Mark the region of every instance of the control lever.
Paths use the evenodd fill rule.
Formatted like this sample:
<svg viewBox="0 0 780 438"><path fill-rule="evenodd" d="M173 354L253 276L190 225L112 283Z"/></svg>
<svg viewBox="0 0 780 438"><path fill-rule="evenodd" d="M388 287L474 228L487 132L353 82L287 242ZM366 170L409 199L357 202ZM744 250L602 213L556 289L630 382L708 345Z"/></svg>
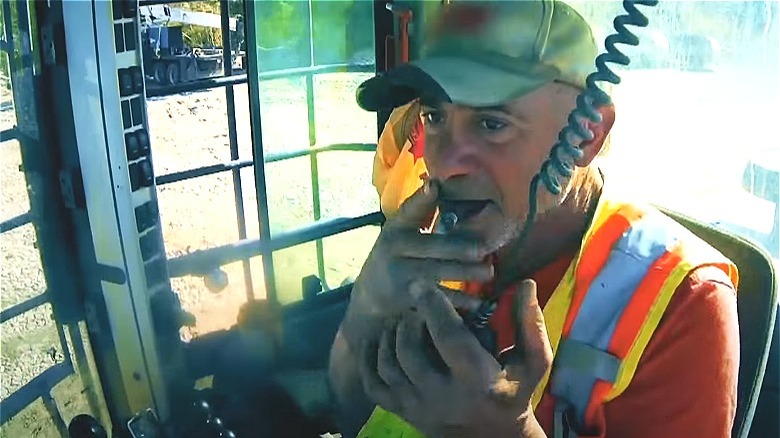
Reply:
<svg viewBox="0 0 780 438"><path fill-rule="evenodd" d="M85 414L79 414L72 419L68 426L68 430L69 438L108 438L107 430L92 416Z"/></svg>
<svg viewBox="0 0 780 438"><path fill-rule="evenodd" d="M163 430L162 426L155 413L151 408L150 408L135 414L126 424L129 434L129 438L167 438L166 434ZM112 438L120 438L116 435ZM124 438L125 434L120 437Z"/></svg>
<svg viewBox="0 0 780 438"><path fill-rule="evenodd" d="M192 407L193 413L194 423L189 432L186 436L194 438L236 438L236 435L224 425L221 419L213 414L210 404L205 400L201 399L193 403Z"/></svg>

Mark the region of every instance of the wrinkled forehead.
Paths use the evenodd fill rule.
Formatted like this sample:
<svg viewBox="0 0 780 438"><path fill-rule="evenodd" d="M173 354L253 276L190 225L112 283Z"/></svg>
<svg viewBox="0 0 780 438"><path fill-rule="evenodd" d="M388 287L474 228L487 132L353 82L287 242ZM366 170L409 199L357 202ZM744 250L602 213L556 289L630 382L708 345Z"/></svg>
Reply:
<svg viewBox="0 0 780 438"><path fill-rule="evenodd" d="M488 106L468 106L455 103L436 101L426 101L420 100L421 105L420 108L422 113L430 110L445 111L454 112L452 111L478 113L483 112L504 113L508 115L516 115L520 109L512 106L511 104L503 104Z"/></svg>

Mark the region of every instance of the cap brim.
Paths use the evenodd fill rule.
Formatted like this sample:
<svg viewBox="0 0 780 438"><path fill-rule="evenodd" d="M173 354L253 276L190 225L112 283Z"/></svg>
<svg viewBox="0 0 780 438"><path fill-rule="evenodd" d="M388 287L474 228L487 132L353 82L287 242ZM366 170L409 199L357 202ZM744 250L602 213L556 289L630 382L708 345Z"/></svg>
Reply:
<svg viewBox="0 0 780 438"><path fill-rule="evenodd" d="M376 111L393 109L404 105L426 94L441 99L449 101L447 94L430 75L415 65L411 64L405 64L365 81L357 88L357 103L363 109L369 111Z"/></svg>
<svg viewBox="0 0 780 438"><path fill-rule="evenodd" d="M483 107L498 105L510 100L518 98L535 90L545 84L553 81L552 77L544 76L520 75L462 58L444 57L423 59L412 64L405 64L364 82L357 88L357 104L366 111L389 110L406 104L417 98L426 97L466 106Z"/></svg>

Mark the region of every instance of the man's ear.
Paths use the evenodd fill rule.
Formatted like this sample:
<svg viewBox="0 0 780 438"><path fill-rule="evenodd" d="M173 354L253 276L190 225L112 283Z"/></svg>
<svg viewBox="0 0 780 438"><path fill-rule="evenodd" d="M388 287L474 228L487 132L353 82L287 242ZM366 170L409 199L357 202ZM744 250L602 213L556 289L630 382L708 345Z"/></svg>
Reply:
<svg viewBox="0 0 780 438"><path fill-rule="evenodd" d="M615 108L613 104L602 106L599 111L603 119L597 123L586 120L586 126L594 135L593 139L588 141L581 143L580 148L584 153L582 157L576 161L576 165L582 167L588 166L596 157L602 149L614 124L615 118Z"/></svg>

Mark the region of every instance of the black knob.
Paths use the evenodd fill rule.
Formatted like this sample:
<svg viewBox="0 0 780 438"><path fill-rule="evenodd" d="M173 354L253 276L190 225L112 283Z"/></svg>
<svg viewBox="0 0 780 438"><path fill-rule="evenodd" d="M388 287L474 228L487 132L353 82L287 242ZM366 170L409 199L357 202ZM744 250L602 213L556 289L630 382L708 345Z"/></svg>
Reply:
<svg viewBox="0 0 780 438"><path fill-rule="evenodd" d="M125 18L134 18L137 12L137 8L138 2L135 0L126 0L122 2L123 4L123 14Z"/></svg>
<svg viewBox="0 0 780 438"><path fill-rule="evenodd" d="M220 418L216 417L212 417L207 424L207 429L212 435L209 436L212 438L236 438L235 434L225 426Z"/></svg>
<svg viewBox="0 0 780 438"><path fill-rule="evenodd" d="M212 417L206 421L207 430L208 429L214 432L218 432L225 428L221 419L217 417Z"/></svg>
<svg viewBox="0 0 780 438"><path fill-rule="evenodd" d="M133 80L131 72L127 69L119 69L118 72L119 83L120 93L121 96L127 96L133 93Z"/></svg>
<svg viewBox="0 0 780 438"><path fill-rule="evenodd" d="M211 408L209 404L204 400L198 400L193 403L193 414L195 422L202 424L207 422L212 416Z"/></svg>
<svg viewBox="0 0 780 438"><path fill-rule="evenodd" d="M107 432L99 422L92 416L85 414L80 414L72 419L68 427L69 438L108 438Z"/></svg>
<svg viewBox="0 0 780 438"><path fill-rule="evenodd" d="M128 160L135 160L141 156L141 151L138 140L135 133L129 133L125 135L126 150L127 152Z"/></svg>
<svg viewBox="0 0 780 438"><path fill-rule="evenodd" d="M133 93L137 94L141 94L143 92L144 80L143 73L140 66L137 66L129 68L132 77L133 87Z"/></svg>
<svg viewBox="0 0 780 438"><path fill-rule="evenodd" d="M147 186L151 186L154 180L154 177L152 167L150 161L147 159L138 163L138 165L140 180L141 185L145 187Z"/></svg>
<svg viewBox="0 0 780 438"><path fill-rule="evenodd" d="M149 153L150 148L150 144L148 134L145 129L141 129L136 132L136 137L138 142L139 148L141 155L145 155Z"/></svg>

